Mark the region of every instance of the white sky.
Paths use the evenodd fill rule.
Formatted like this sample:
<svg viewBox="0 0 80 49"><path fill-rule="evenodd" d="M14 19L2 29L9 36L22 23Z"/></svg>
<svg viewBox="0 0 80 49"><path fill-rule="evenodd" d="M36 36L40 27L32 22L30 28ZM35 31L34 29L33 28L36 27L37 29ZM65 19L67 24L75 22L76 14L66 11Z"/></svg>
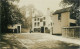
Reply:
<svg viewBox="0 0 80 49"><path fill-rule="evenodd" d="M21 7L25 5L26 5L26 6L30 4L34 5L34 7L38 10L39 10L44 13L47 11L47 8L51 8L49 9L54 11L61 8L59 5L61 1L62 0L20 0L19 5L19 7Z"/></svg>

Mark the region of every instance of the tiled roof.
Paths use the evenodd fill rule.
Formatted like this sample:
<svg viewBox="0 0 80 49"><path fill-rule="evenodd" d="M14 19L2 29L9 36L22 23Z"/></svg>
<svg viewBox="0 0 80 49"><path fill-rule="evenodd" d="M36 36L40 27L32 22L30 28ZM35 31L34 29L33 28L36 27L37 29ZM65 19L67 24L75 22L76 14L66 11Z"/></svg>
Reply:
<svg viewBox="0 0 80 49"><path fill-rule="evenodd" d="M53 15L56 14L60 13L67 12L71 11L71 7L67 7L69 8L65 8L58 10L56 10L53 14Z"/></svg>
<svg viewBox="0 0 80 49"><path fill-rule="evenodd" d="M41 17L43 16L35 16L32 18L36 18Z"/></svg>

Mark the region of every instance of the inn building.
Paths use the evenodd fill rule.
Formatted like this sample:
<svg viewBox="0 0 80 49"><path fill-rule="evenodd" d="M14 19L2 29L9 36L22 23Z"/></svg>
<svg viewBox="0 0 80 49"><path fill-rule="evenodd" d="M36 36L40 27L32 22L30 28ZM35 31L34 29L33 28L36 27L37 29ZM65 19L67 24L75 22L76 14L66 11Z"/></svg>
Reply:
<svg viewBox="0 0 80 49"><path fill-rule="evenodd" d="M32 28L33 32L37 32L46 33L52 33L52 28L51 30L52 26L52 22L47 22L47 18L43 16L35 16L37 17L33 17L32 20Z"/></svg>

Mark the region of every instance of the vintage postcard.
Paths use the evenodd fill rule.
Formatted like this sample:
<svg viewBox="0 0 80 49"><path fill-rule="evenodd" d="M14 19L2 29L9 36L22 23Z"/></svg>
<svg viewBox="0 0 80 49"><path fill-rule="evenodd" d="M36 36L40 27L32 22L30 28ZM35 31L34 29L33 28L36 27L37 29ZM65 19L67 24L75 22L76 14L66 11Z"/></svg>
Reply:
<svg viewBox="0 0 80 49"><path fill-rule="evenodd" d="M80 0L0 0L0 49L80 49Z"/></svg>

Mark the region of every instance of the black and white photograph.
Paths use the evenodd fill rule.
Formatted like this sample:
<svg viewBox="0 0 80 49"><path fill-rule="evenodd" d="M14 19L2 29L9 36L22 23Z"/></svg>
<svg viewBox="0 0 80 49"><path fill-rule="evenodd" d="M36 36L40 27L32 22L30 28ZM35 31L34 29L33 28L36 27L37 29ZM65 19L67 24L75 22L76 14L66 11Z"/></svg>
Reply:
<svg viewBox="0 0 80 49"><path fill-rule="evenodd" d="M0 49L80 49L80 0L0 0Z"/></svg>

